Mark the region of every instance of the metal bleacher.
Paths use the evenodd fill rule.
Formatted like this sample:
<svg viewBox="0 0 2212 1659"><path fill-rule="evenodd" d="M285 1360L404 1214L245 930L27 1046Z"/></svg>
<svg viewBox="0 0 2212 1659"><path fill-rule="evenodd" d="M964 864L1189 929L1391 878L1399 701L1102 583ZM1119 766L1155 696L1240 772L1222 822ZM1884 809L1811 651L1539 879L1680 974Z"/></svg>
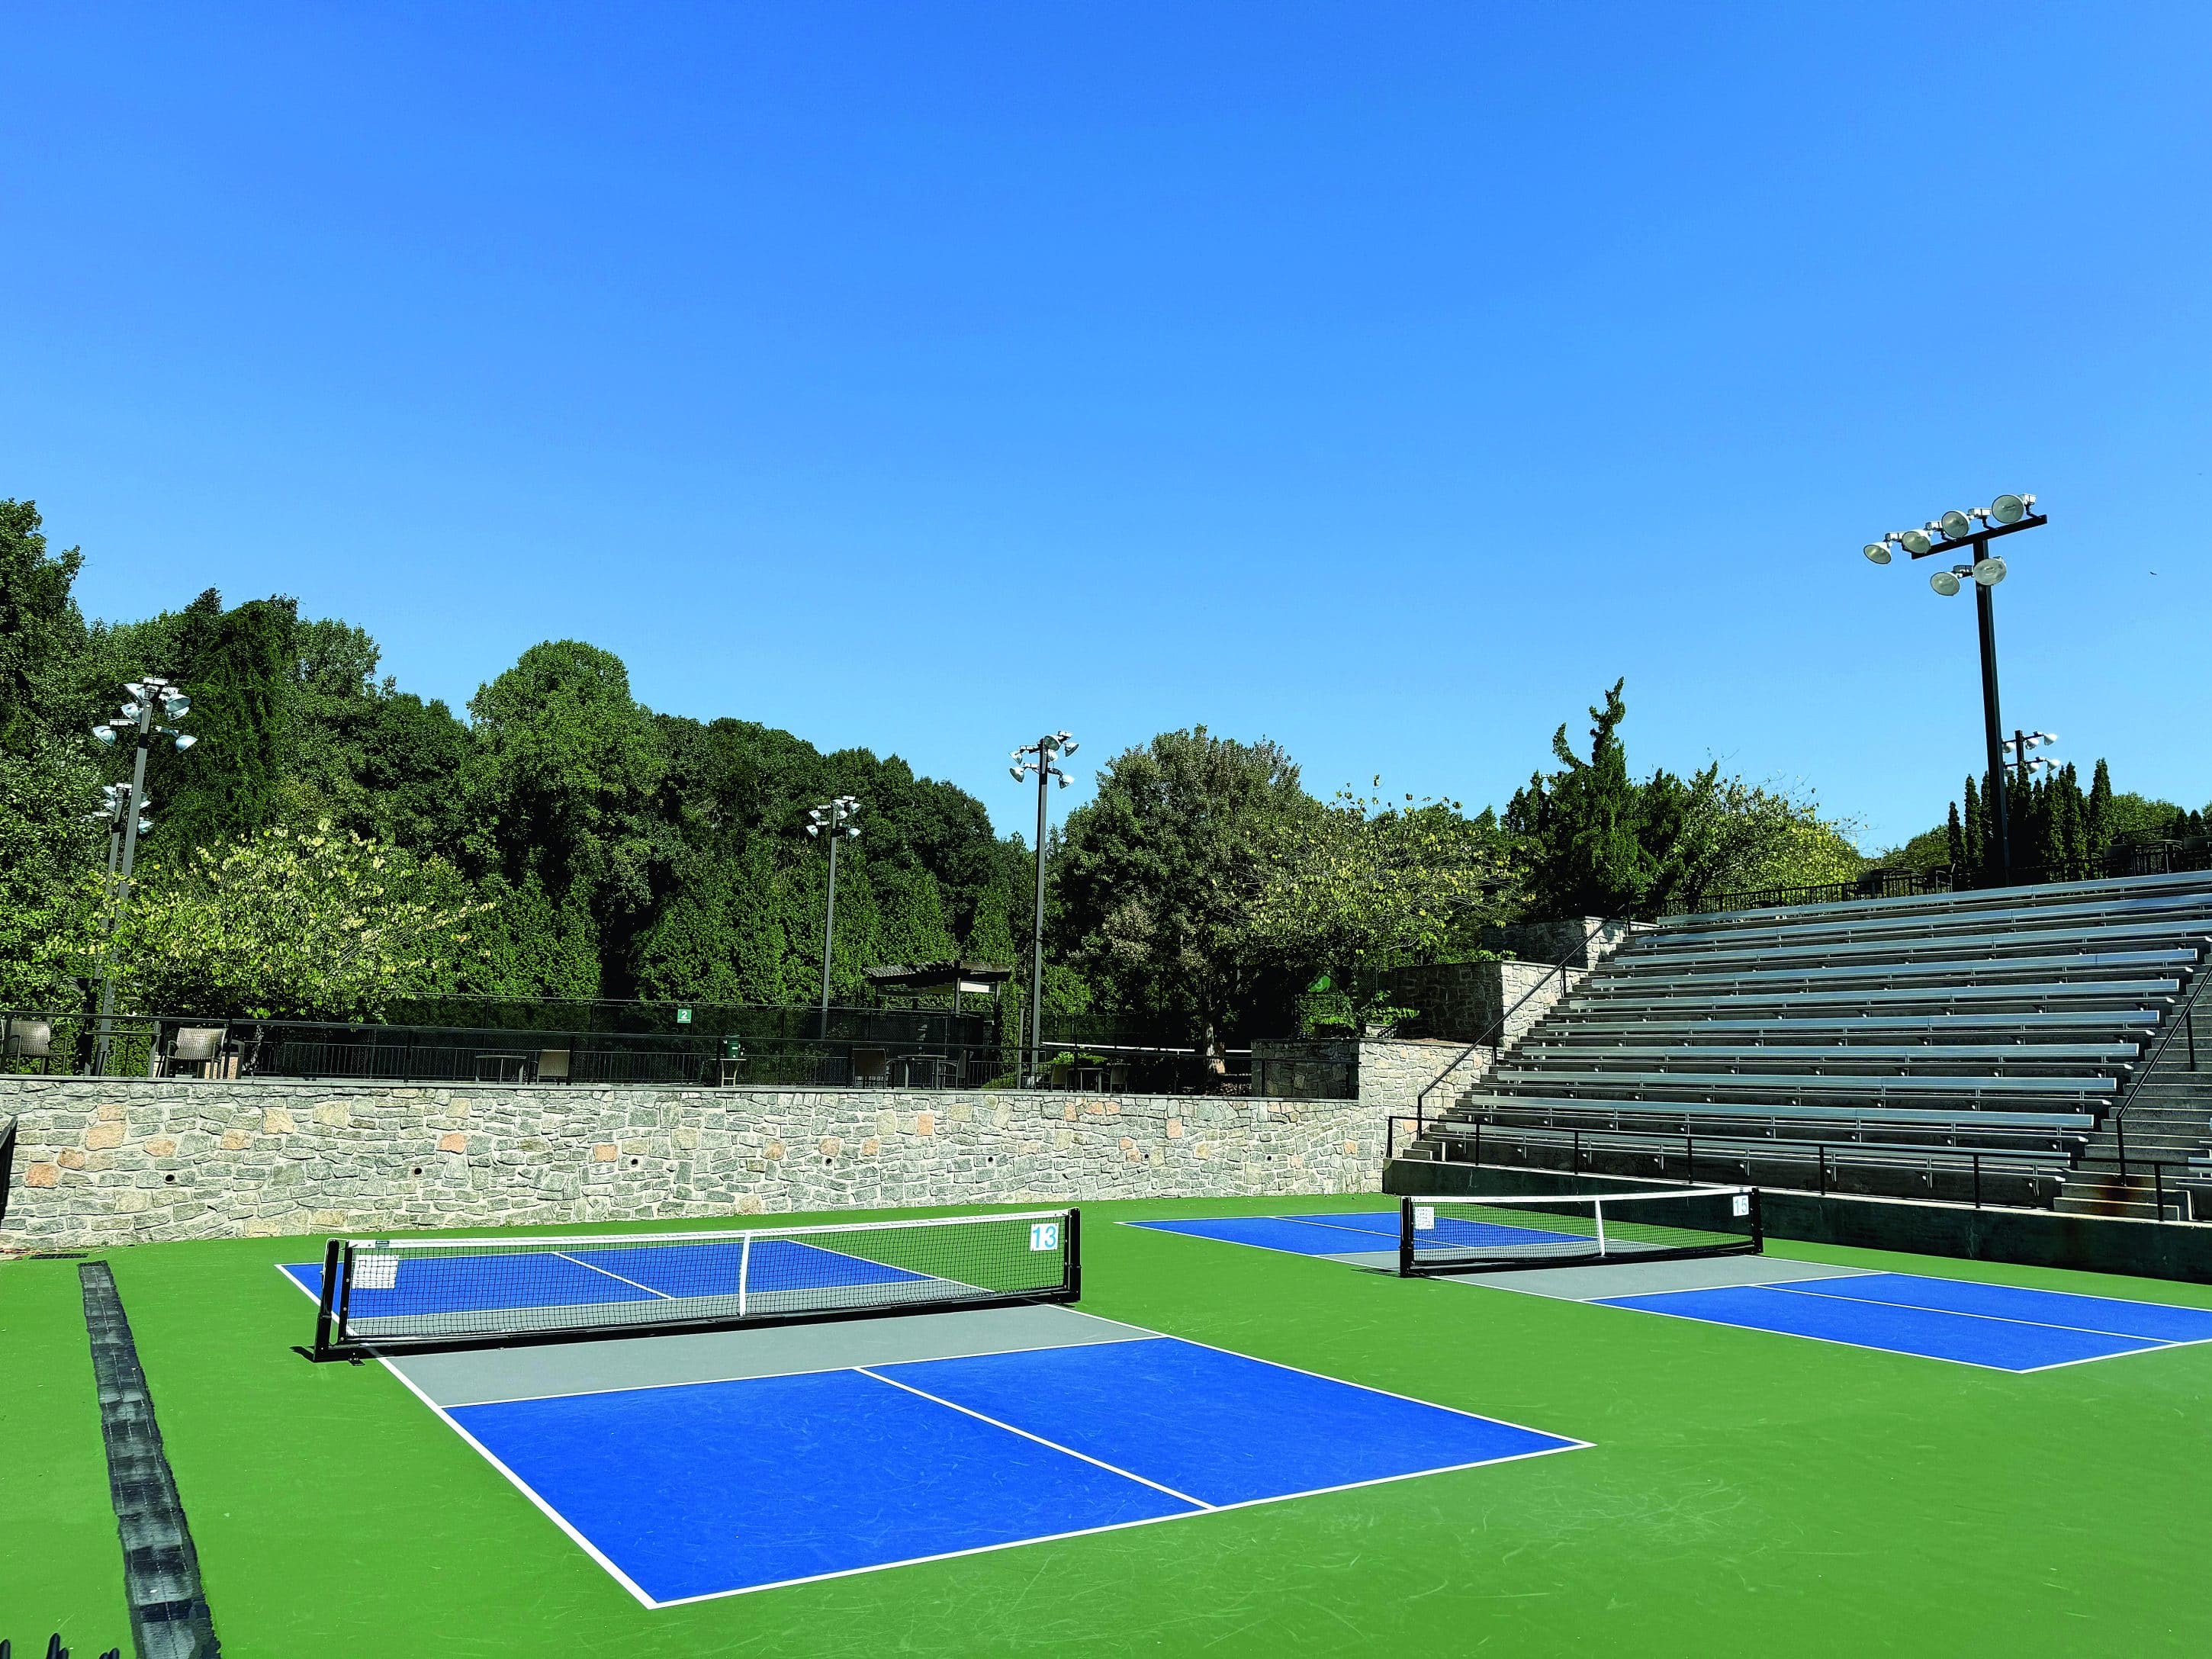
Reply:
<svg viewBox="0 0 2212 1659"><path fill-rule="evenodd" d="M2212 872L2183 873L1674 917L1641 929L1559 1000L1406 1150L1406 1156L1674 1176L1752 1179L1772 1185L2051 1206L2113 1139L2112 1111L2212 954ZM2212 1215L2212 1120L2160 1105L2159 1147L2172 1172L2158 1177L2160 1212Z"/></svg>

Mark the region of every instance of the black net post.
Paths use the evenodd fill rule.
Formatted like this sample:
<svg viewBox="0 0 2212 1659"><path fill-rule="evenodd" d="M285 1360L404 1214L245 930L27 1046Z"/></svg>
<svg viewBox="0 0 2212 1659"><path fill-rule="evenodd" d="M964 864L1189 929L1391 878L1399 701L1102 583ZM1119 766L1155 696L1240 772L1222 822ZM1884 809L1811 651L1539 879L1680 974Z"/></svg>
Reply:
<svg viewBox="0 0 2212 1659"><path fill-rule="evenodd" d="M332 1238L326 1245L322 1272L313 1358L319 1362L339 1358L332 1342L333 1322L337 1317L336 1294L343 1248L343 1241Z"/></svg>
<svg viewBox="0 0 2212 1659"><path fill-rule="evenodd" d="M1401 1278L1413 1276L1414 1270L1414 1205L1412 1197L1403 1197L1401 1203L1400 1254L1399 1273Z"/></svg>

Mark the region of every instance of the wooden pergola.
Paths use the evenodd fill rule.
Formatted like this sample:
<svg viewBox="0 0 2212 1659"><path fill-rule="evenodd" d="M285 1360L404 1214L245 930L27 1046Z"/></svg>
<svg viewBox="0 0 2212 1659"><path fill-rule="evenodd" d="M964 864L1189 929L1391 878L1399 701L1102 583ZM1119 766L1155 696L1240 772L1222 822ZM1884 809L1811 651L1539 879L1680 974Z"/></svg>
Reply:
<svg viewBox="0 0 2212 1659"><path fill-rule="evenodd" d="M954 1012L959 1012L963 994L987 994L996 1002L1004 986L1013 978L1015 969L1007 966L954 961L945 961L914 964L891 964L864 969L866 978L878 990L902 990L917 994L951 992Z"/></svg>

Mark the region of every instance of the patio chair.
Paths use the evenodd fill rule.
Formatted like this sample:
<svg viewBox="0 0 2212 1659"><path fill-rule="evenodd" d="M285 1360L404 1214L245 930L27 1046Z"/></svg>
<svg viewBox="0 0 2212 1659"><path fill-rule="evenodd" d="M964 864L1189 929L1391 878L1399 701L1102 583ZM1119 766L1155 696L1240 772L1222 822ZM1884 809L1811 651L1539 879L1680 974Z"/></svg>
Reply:
<svg viewBox="0 0 2212 1659"><path fill-rule="evenodd" d="M536 1079L539 1083L552 1082L568 1083L571 1078L571 1049L541 1049L537 1057Z"/></svg>
<svg viewBox="0 0 2212 1659"><path fill-rule="evenodd" d="M165 1076L185 1076L185 1067L192 1068L192 1074L209 1079L218 1075L224 1055L227 1029L222 1027L186 1027L177 1030L165 1047L163 1070Z"/></svg>
<svg viewBox="0 0 2212 1659"><path fill-rule="evenodd" d="M851 1051L852 1083L860 1086L888 1086L890 1080L889 1051L880 1048L856 1048Z"/></svg>
<svg viewBox="0 0 2212 1659"><path fill-rule="evenodd" d="M5 1022L4 1035L0 1035L0 1060L34 1060L46 1063L51 1060L52 1036L51 1022L44 1020L9 1020Z"/></svg>

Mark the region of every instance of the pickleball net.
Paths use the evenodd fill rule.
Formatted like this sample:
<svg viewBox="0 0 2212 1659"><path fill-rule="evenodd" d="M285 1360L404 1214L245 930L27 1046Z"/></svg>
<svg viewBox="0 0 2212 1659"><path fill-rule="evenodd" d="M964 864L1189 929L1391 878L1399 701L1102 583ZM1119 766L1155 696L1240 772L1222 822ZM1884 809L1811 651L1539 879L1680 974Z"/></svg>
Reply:
<svg viewBox="0 0 2212 1659"><path fill-rule="evenodd" d="M1070 1208L1005 1214L680 1233L330 1240L322 1268L315 1354L318 1358L355 1358L363 1352L665 1333L894 1313L1076 1300L1079 1294L1079 1212Z"/></svg>
<svg viewBox="0 0 2212 1659"><path fill-rule="evenodd" d="M1763 1243L1758 1190L1741 1187L1710 1187L1671 1191L1569 1196L1406 1197L1401 1200L1400 1266L1401 1275L1489 1271L1507 1268L1759 1253Z"/></svg>

